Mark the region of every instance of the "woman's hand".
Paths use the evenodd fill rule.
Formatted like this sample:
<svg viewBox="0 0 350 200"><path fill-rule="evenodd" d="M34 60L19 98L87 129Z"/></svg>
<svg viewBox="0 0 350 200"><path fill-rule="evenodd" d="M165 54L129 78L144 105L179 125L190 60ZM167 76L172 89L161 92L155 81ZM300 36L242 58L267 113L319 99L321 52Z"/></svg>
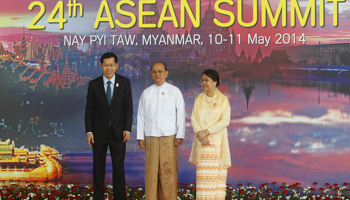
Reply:
<svg viewBox="0 0 350 200"><path fill-rule="evenodd" d="M195 134L195 135L200 142L205 136L206 136L204 131L202 130L198 132Z"/></svg>
<svg viewBox="0 0 350 200"><path fill-rule="evenodd" d="M198 132L195 134L198 140L200 141L205 137L210 134L208 130L206 129L207 130L202 130Z"/></svg>
<svg viewBox="0 0 350 200"><path fill-rule="evenodd" d="M207 136L204 136L200 141L202 145L210 145L210 142Z"/></svg>

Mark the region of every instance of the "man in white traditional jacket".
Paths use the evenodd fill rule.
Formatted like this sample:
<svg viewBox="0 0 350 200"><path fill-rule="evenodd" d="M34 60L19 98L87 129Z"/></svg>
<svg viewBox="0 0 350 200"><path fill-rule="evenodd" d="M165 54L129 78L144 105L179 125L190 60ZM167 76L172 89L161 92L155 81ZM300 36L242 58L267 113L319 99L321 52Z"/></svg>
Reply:
<svg viewBox="0 0 350 200"><path fill-rule="evenodd" d="M177 200L177 192L178 152L178 148L182 143L185 136L185 103L181 91L176 87L166 82L168 74L166 65L162 62L157 62L152 65L151 71L152 77L155 83L149 87L145 89L141 95L139 102L137 121L137 138L140 148L145 149L145 196L146 200Z"/></svg>

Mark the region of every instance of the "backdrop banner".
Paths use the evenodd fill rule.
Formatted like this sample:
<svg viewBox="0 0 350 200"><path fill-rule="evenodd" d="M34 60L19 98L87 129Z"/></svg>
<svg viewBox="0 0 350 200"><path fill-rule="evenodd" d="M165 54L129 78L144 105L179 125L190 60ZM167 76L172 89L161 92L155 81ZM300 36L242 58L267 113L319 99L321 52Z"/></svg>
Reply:
<svg viewBox="0 0 350 200"><path fill-rule="evenodd" d="M131 79L134 108L132 139L128 141L125 164L127 185L144 186L144 167L145 153L138 145L136 138L137 109L141 92L153 83L150 71L151 64L157 61L166 62L169 72L167 82L180 88L186 102L186 137L183 144L179 149L179 182L195 182L196 167L188 162L194 135L190 119L195 97L203 91L200 80L202 71L211 68L217 70L222 80L219 90L228 97L231 105L231 122L228 128L232 165L229 169L227 182L233 184L250 182L256 184L278 182L292 184L298 182L308 186L315 182L342 183L349 180L350 158L350 39L350 2L345 0L225 0L142 0L136 1L118 0L60 0L10 0L0 5L0 180L79 182L84 184L92 182L92 151L86 143L84 118L88 81L102 75L99 58L104 52L111 51L119 56L119 68L116 72ZM112 182L111 158L107 161L106 182Z"/></svg>

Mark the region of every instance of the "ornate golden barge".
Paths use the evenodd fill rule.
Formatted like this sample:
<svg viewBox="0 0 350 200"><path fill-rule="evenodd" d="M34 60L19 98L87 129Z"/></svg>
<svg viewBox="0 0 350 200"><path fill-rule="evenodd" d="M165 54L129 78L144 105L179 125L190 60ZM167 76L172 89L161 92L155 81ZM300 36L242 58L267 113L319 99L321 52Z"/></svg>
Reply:
<svg viewBox="0 0 350 200"><path fill-rule="evenodd" d="M19 148L15 148L14 140L10 145L10 140L6 140L5 142L0 141L0 180L7 180L30 181L36 181L40 182L49 181L59 181L62 177L62 167L58 160L59 160L60 156L58 151L54 149L44 145L40 145L40 151L35 151L31 152L27 149L23 147Z"/></svg>

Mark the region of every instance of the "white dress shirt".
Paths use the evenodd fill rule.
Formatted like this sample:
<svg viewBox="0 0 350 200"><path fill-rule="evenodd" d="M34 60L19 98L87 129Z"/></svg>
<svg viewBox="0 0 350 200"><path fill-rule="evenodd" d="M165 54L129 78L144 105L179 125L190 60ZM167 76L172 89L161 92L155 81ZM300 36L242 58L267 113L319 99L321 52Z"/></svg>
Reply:
<svg viewBox="0 0 350 200"><path fill-rule="evenodd" d="M154 84L144 90L140 97L138 110L137 123L137 140L144 140L146 136L158 137L176 135L176 139L177 138L185 139L185 105L183 97L181 91L176 87L165 82L162 86L158 86Z"/></svg>

